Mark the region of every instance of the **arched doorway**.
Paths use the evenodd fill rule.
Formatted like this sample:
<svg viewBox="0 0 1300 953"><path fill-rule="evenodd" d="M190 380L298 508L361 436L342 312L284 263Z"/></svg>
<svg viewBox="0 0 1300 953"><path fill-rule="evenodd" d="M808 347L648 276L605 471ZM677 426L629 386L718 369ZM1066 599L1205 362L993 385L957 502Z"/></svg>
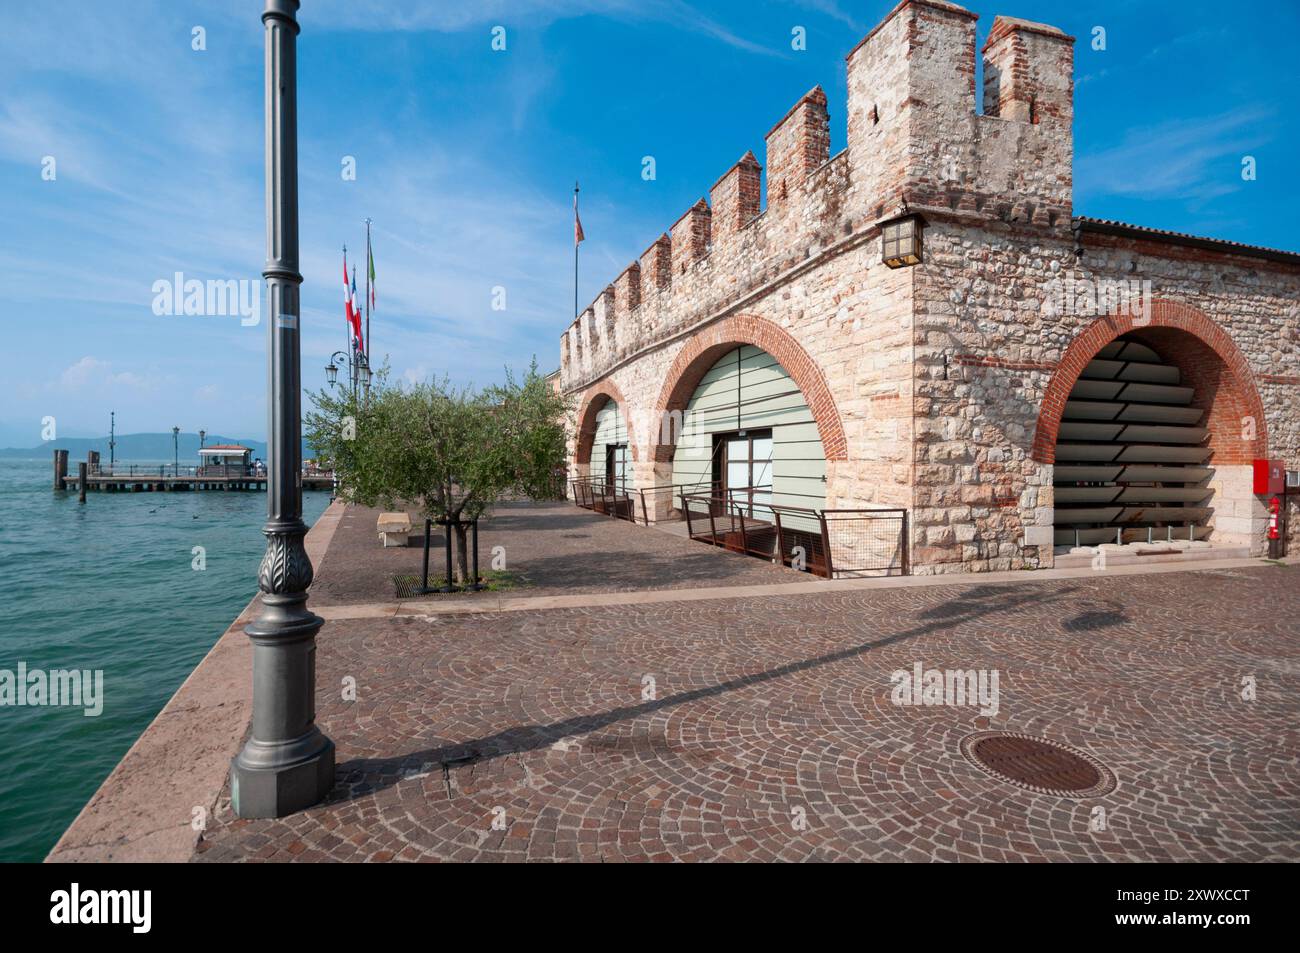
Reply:
<svg viewBox="0 0 1300 953"><path fill-rule="evenodd" d="M628 418L627 407L618 388L608 379L587 393L579 410L575 437L573 482L570 488L578 505L629 520L635 519L634 493L636 485L634 463L637 459L636 446L630 438L631 425Z"/></svg>
<svg viewBox="0 0 1300 953"><path fill-rule="evenodd" d="M752 315L735 315L714 323L691 337L677 355L668 371L656 405L657 432L652 435L653 457L657 464L671 463L675 455L678 429L689 402L706 373L739 347L747 345L760 349L771 356L800 390L813 416L826 461L847 460L847 441L836 404L825 379L817 364L790 334L771 321Z"/></svg>
<svg viewBox="0 0 1300 953"><path fill-rule="evenodd" d="M1055 544L1074 546L1165 540L1202 540L1209 536L1212 467L1205 408L1195 406L1196 392L1184 379L1179 368L1130 334L1105 345L1083 370L1071 390L1062 413L1055 453Z"/></svg>
<svg viewBox="0 0 1300 953"><path fill-rule="evenodd" d="M708 492L711 488L721 497L742 500L750 507L775 504L813 509L825 506L826 458L813 413L803 392L776 358L754 345L736 345L717 359L700 377L684 406L674 442L672 482L695 492Z"/></svg>
<svg viewBox="0 0 1300 953"><path fill-rule="evenodd" d="M1181 545L1256 545L1250 461L1267 455L1266 420L1245 359L1225 331L1193 307L1158 300L1141 324L1132 315L1108 316L1088 327L1068 349L1045 395L1035 438L1034 459L1054 465L1054 541L1057 547L1176 541Z"/></svg>
<svg viewBox="0 0 1300 953"><path fill-rule="evenodd" d="M632 471L627 422L624 410L617 401L610 399L596 413L595 426L589 463L591 479L598 482L602 481L620 493L625 493L632 483Z"/></svg>
<svg viewBox="0 0 1300 953"><path fill-rule="evenodd" d="M603 479L608 452L604 441L619 437L615 442L627 443L627 461L637 461L637 447L628 436L631 429L627 404L618 388L611 379L594 386L583 397L577 414L573 461L579 479ZM598 466L593 465L598 444L601 448ZM625 477L631 481L632 472L629 465Z"/></svg>

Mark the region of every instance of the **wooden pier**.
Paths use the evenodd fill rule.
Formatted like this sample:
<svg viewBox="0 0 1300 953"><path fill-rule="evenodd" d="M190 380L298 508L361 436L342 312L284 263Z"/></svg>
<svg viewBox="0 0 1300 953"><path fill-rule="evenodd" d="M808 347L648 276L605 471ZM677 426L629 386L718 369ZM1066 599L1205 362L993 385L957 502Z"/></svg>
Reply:
<svg viewBox="0 0 1300 953"><path fill-rule="evenodd" d="M66 450L54 450L54 488L62 490L76 490L83 499L85 491L130 492L157 492L209 490L266 492L268 475L264 467L210 465L202 466L148 465L121 465L109 468L101 468L98 451L89 451L87 461L78 463L78 473L68 474L68 455ZM333 472L305 468L300 479L303 490L331 490L334 485Z"/></svg>

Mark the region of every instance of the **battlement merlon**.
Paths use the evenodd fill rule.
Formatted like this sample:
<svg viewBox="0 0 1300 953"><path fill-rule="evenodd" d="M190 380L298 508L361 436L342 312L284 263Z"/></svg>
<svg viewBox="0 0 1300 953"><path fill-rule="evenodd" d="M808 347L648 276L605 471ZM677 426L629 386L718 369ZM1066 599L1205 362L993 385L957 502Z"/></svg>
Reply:
<svg viewBox="0 0 1300 953"><path fill-rule="evenodd" d="M709 249L710 243L712 213L706 200L701 196L672 226L669 232L672 275L676 277L685 274L689 266L705 256Z"/></svg>
<svg viewBox="0 0 1300 953"><path fill-rule="evenodd" d="M1073 38L1051 26L998 15L984 49L985 81L983 115L975 109L975 24L979 16L957 5L936 0L903 0L848 56L848 148L855 209L874 218L882 209L904 205L917 210L939 209L1063 230L1068 229L1072 206L1072 145Z"/></svg>
<svg viewBox="0 0 1300 953"><path fill-rule="evenodd" d="M714 246L727 245L735 235L759 214L761 207L761 186L762 168L752 151L748 151L710 187L709 198L712 211L711 226L711 242Z"/></svg>
<svg viewBox="0 0 1300 953"><path fill-rule="evenodd" d="M639 258L641 282L641 298L643 302L648 298L662 293L671 287L671 240L665 232L657 237Z"/></svg>
<svg viewBox="0 0 1300 953"><path fill-rule="evenodd" d="M807 92L766 135L767 187L767 204L769 209L776 208L809 179L811 174L828 160L830 136L826 94L820 85Z"/></svg>
<svg viewBox="0 0 1300 953"><path fill-rule="evenodd" d="M1072 121L1072 45L1074 39L1055 27L1010 17L997 16L989 36L982 50L984 58L983 114L1031 124L1050 123L1069 128Z"/></svg>

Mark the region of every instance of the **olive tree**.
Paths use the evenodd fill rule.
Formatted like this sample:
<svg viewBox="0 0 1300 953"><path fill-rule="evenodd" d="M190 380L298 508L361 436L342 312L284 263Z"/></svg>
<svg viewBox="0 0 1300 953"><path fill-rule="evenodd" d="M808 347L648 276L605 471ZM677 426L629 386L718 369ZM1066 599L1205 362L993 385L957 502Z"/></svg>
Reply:
<svg viewBox="0 0 1300 953"><path fill-rule="evenodd" d="M567 403L538 371L534 361L521 383L507 370L505 383L480 389L451 386L448 380L390 385L386 368L378 374L368 397L356 397L346 388L309 394L315 409L306 416L308 439L333 465L341 494L355 503L391 509L403 506L415 507L424 518L453 520L457 543L456 581L468 581L467 528L459 523L480 517L503 498L517 494L540 499L552 495L556 472L564 468Z"/></svg>

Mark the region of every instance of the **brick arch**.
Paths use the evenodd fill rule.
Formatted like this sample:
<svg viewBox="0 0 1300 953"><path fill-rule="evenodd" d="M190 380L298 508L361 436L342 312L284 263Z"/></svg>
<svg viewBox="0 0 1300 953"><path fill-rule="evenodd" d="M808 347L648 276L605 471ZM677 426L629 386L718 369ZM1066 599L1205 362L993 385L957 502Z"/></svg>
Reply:
<svg viewBox="0 0 1300 953"><path fill-rule="evenodd" d="M610 401L614 401L622 409L629 433L629 448L634 462L638 460L637 444L631 439L632 427L628 405L617 385L611 380L603 380L593 385L584 393L578 414L578 425L575 456L575 463L579 465L590 463L597 426L597 415Z"/></svg>
<svg viewBox="0 0 1300 953"><path fill-rule="evenodd" d="M1042 403L1031 454L1038 463L1053 464L1060 421L1068 395L1088 362L1108 343L1127 333L1156 351L1165 360L1179 367L1184 382L1195 389L1193 405L1205 410L1213 462L1223 465L1244 464L1267 455L1266 419L1262 403L1246 359L1228 333L1198 309L1182 303L1157 299L1152 302L1149 322L1139 325L1131 314L1108 315L1093 322L1069 345L1049 384ZM1255 439L1243 439L1243 417L1255 418Z"/></svg>
<svg viewBox="0 0 1300 953"><path fill-rule="evenodd" d="M777 360L800 389L814 417L827 460L847 460L847 443L840 416L825 378L817 364L790 334L771 321L752 315L736 315L724 319L693 335L678 354L667 374L656 405L656 421L662 421L672 411L684 411L705 373L728 351L742 345L751 345L767 352ZM659 434L651 436L654 448L654 461L671 462L675 446L670 443L658 443Z"/></svg>

